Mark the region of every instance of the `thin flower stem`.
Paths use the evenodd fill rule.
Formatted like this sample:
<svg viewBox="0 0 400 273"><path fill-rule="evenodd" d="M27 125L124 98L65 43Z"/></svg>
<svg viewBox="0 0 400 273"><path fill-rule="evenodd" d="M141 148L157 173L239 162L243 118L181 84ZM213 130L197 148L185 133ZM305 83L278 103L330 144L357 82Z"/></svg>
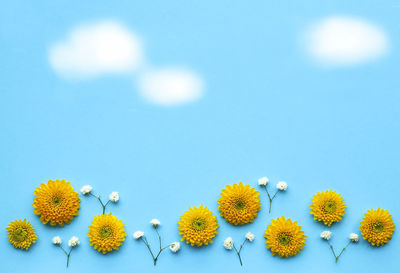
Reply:
<svg viewBox="0 0 400 273"><path fill-rule="evenodd" d="M239 251L237 250L234 244L233 243L233 247L237 254L239 259L240 265L243 266L242 260L240 254L240 249L241 251L242 245L239 250Z"/></svg>
<svg viewBox="0 0 400 273"><path fill-rule="evenodd" d="M151 249L149 244L148 244L147 240L144 236L142 237L141 238L143 242L144 242L148 249L153 259L154 262L155 259L154 255Z"/></svg>
<svg viewBox="0 0 400 273"><path fill-rule="evenodd" d="M340 253L336 258L336 264L338 260L342 254L349 245L351 242L350 240L347 245L344 247Z"/></svg>
<svg viewBox="0 0 400 273"><path fill-rule="evenodd" d="M158 258L162 252L164 250L170 246L171 245L168 245L164 247L162 247L161 242L161 237L158 232L156 227L155 226L157 234L159 238L160 246L160 248L156 256L154 256L154 255L149 244L147 240L144 236L142 237L141 238L143 242L144 242L148 249L152 257L154 264L155 265L156 265Z"/></svg>
<svg viewBox="0 0 400 273"><path fill-rule="evenodd" d="M272 199L271 197L268 190L266 186L265 187L269 200L270 204L269 205L269 213L271 213L272 202L276 196L279 190L277 190L273 196L272 195Z"/></svg>
<svg viewBox="0 0 400 273"><path fill-rule="evenodd" d="M332 252L337 263L337 259L338 259L333 248L333 247L329 242L328 240L328 245L329 245Z"/></svg>
<svg viewBox="0 0 400 273"><path fill-rule="evenodd" d="M102 212L103 210L102 214L106 214L105 213L106 208L110 201L110 199L105 205L102 201L100 195L98 196L95 195L90 192L89 194L97 199L98 199L98 200L100 203L102 207Z"/></svg>
<svg viewBox="0 0 400 273"><path fill-rule="evenodd" d="M159 242L160 251L162 248L162 244L161 237L158 231L157 226L155 226L155 229L158 236Z"/></svg>
<svg viewBox="0 0 400 273"><path fill-rule="evenodd" d="M68 254L67 252L60 244L59 246L63 251L67 257L67 262L66 267L70 266L69 265L69 261L70 255L72 251L72 247L69 252Z"/></svg>

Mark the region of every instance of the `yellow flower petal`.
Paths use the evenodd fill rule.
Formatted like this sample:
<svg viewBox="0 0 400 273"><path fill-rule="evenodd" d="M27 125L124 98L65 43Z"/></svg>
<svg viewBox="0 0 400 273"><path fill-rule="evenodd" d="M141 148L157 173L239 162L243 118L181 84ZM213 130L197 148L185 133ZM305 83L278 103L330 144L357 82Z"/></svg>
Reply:
<svg viewBox="0 0 400 273"><path fill-rule="evenodd" d="M334 191L330 190L329 191L319 192L313 196L312 203L310 206L311 209L310 214L314 214L314 220L323 221L324 224L330 226L334 222L339 222L345 214L345 209L346 205L343 201L343 197L338 193Z"/></svg>
<svg viewBox="0 0 400 273"><path fill-rule="evenodd" d="M360 224L362 225L359 228L364 239L368 240L373 246L381 246L389 242L395 229L395 225L393 221L391 216L388 211L380 208L374 210L372 209L368 211L364 216L363 220Z"/></svg>
<svg viewBox="0 0 400 273"><path fill-rule="evenodd" d="M31 224L24 219L25 220L16 220L11 222L7 227L8 239L11 244L16 248L18 248L28 250L32 243L35 243L37 238L38 238Z"/></svg>

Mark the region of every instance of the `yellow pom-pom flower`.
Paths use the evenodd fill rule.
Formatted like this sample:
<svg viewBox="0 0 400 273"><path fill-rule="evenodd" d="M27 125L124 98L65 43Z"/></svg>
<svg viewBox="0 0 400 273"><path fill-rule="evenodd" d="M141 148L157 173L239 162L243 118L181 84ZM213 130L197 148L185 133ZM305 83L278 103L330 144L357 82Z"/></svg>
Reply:
<svg viewBox="0 0 400 273"><path fill-rule="evenodd" d="M218 232L217 231L218 226L217 219L208 208L202 205L199 207L195 207L190 208L179 218L181 219L178 223L179 234L183 235L181 241L187 240L185 243L198 246L207 245L213 242L212 240Z"/></svg>
<svg viewBox="0 0 400 273"><path fill-rule="evenodd" d="M110 213L108 214L103 214L95 217L90 227L89 225L89 231L87 235L89 237L90 245L95 247L94 248L98 251L104 254L113 250L118 250L124 241L127 234L125 231L123 222Z"/></svg>
<svg viewBox="0 0 400 273"><path fill-rule="evenodd" d="M16 220L11 222L7 227L8 239L11 244L16 248L18 248L28 250L32 243L35 243L37 238L38 238L31 224L24 219L25 220Z"/></svg>
<svg viewBox="0 0 400 273"><path fill-rule="evenodd" d="M301 251L305 245L306 236L299 225L291 220L284 217L279 218L271 220L271 224L268 226L264 236L266 239L265 243L267 244L266 248L271 250L273 256L277 254L281 257L286 258L290 256L294 256Z"/></svg>
<svg viewBox="0 0 400 273"><path fill-rule="evenodd" d="M53 226L57 224L61 226L68 224L72 221L73 217L79 215L80 201L78 192L74 191L70 183L63 180L49 180L47 184L42 183L40 187L35 189L34 194L35 196L33 205L35 214L40 216L40 220L45 224L49 223Z"/></svg>
<svg viewBox="0 0 400 273"><path fill-rule="evenodd" d="M330 226L334 222L339 222L345 214L345 209L346 205L343 200L343 197L339 194L334 191L330 190L329 191L319 192L313 196L312 203L310 206L311 209L310 214L314 214L314 220L323 221L324 224Z"/></svg>
<svg viewBox="0 0 400 273"><path fill-rule="evenodd" d="M254 221L257 216L257 212L260 210L261 206L259 195L259 191L257 191L253 188L248 185L244 185L241 181L239 184L227 185L225 189L222 190L220 199L218 199L220 214L223 217L230 223L234 225L241 225L249 223Z"/></svg>
<svg viewBox="0 0 400 273"><path fill-rule="evenodd" d="M393 221L391 216L388 211L380 208L368 210L363 219L359 228L364 239L368 240L373 246L380 246L385 244L389 242L395 229L395 225Z"/></svg>

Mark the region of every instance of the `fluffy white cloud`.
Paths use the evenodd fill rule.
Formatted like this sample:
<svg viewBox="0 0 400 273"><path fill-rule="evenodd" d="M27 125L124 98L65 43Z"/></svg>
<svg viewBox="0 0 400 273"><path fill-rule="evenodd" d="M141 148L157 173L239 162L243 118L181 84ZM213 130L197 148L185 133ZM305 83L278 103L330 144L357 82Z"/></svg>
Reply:
<svg viewBox="0 0 400 273"><path fill-rule="evenodd" d="M162 69L156 69L145 72L138 78L138 85L139 91L144 98L149 101L156 104L170 106L190 102L199 99L203 94L203 90L204 84L202 79L194 72L183 68L166 68Z"/></svg>
<svg viewBox="0 0 400 273"><path fill-rule="evenodd" d="M310 54L318 63L329 66L338 66L355 65L376 59L383 56L388 51L388 40L383 30L377 26L366 21L355 18L338 16L336 17L330 17L316 23L307 33L306 38L307 48Z"/></svg>
<svg viewBox="0 0 400 273"><path fill-rule="evenodd" d="M69 78L88 78L100 75L106 73L117 73L133 71L141 64L142 58L142 53L141 44L138 37L119 23L112 21L104 21L99 23L84 25L80 26L72 30L66 39L51 46L49 53L49 61L54 70L62 76Z"/></svg>

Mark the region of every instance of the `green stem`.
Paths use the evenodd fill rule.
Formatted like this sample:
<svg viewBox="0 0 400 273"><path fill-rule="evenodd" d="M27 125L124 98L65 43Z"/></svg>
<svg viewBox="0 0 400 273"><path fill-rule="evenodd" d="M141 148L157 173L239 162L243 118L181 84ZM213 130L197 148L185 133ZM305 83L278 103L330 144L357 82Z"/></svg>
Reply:
<svg viewBox="0 0 400 273"><path fill-rule="evenodd" d="M271 213L272 202L276 196L279 190L276 191L272 198L271 197L268 190L266 186L265 187L269 200L269 213Z"/></svg>
<svg viewBox="0 0 400 273"><path fill-rule="evenodd" d="M240 265L243 266L242 260L240 255L240 251L243 245L242 244L238 252L238 250L237 250L234 244L233 243L233 247L237 254L239 259Z"/></svg>
<svg viewBox="0 0 400 273"><path fill-rule="evenodd" d="M98 196L95 195L90 192L89 194L97 199L98 199L98 200L100 203L102 207L102 212L103 210L102 214L106 214L105 213L106 208L110 201L110 199L105 205L102 201L100 195Z"/></svg>
<svg viewBox="0 0 400 273"><path fill-rule="evenodd" d="M338 260L342 254L349 245L351 242L350 240L347 245L344 247L340 253L336 258L336 264Z"/></svg>

